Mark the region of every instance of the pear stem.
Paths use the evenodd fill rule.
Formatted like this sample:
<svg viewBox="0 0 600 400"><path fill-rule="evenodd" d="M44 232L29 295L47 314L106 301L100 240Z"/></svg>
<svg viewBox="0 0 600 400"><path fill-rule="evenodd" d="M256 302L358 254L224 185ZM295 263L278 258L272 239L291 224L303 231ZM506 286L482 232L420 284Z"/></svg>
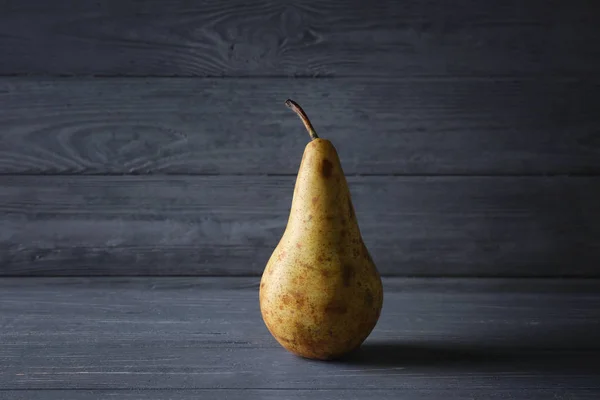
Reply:
<svg viewBox="0 0 600 400"><path fill-rule="evenodd" d="M297 103L290 99L288 99L285 103L286 106L294 111L300 118L304 124L312 140L319 138L308 117L304 111Z"/></svg>

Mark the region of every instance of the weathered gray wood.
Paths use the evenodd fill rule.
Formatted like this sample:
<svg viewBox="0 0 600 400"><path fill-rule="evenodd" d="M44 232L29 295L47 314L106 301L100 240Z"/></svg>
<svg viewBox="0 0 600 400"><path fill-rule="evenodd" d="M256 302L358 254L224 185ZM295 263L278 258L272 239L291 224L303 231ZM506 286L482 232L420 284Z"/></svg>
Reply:
<svg viewBox="0 0 600 400"><path fill-rule="evenodd" d="M375 2L299 0L292 3L275 0L244 0L190 2L185 0L116 1L108 0L23 0L0 2L0 74L69 74L199 76L365 76L528 74L591 74L600 71L598 9L590 0L557 1L521 0L485 2L470 0L453 1L387 0Z"/></svg>
<svg viewBox="0 0 600 400"><path fill-rule="evenodd" d="M289 97L296 99L308 112L317 130L337 146L346 174L600 174L600 117L600 80L554 79L388 79L298 80L274 79L69 79L49 80L0 78L0 173L148 173L295 174L308 136L300 121L283 103Z"/></svg>
<svg viewBox="0 0 600 400"><path fill-rule="evenodd" d="M258 278L103 279L7 278L0 280L0 366L0 387L3 391L34 389L122 390L141 389L188 389L174 398L186 398L203 390L214 396L237 395L235 389L251 390L252 396L281 394L284 389L293 395L337 398L351 388L354 398L373 398L374 389L388 399L392 392L404 398L464 398L469 395L485 398L548 398L600 394L600 282L572 280L430 279L384 279L385 303L379 323L360 351L338 362L312 362L293 356L280 347L264 327L258 308Z"/></svg>
<svg viewBox="0 0 600 400"><path fill-rule="evenodd" d="M254 177L250 176L159 177L141 176L2 176L0 182L0 275L259 275L285 228L295 180L293 176ZM383 177L352 177L348 179L364 240L383 275L461 276L600 276L600 177Z"/></svg>
<svg viewBox="0 0 600 400"><path fill-rule="evenodd" d="M473 388L431 389L425 388L418 390L391 389L381 390L369 388L363 391L359 388L347 389L299 389L289 390L267 389L229 389L155 390L44 390L0 391L0 400L92 400L116 398L126 400L196 400L200 399L257 400L303 399L344 400L372 399L391 400L462 400L484 399L489 400L509 399L528 400L546 400L550 399L567 400L597 400L599 393L595 388L575 387L571 384L563 388L530 388L530 378L523 383L517 382L511 386L501 387L497 385L490 388Z"/></svg>

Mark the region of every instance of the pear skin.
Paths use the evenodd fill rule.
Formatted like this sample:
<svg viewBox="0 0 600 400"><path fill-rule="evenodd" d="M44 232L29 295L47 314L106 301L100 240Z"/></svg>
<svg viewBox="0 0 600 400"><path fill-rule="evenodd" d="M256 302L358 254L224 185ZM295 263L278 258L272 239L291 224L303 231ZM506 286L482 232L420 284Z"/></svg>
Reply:
<svg viewBox="0 0 600 400"><path fill-rule="evenodd" d="M347 183L336 149L330 141L318 137L301 108L289 100L285 103L300 115L313 139L305 148L296 181L288 223L280 241L268 261L261 279L259 294L261 314L268 329L275 339L288 351L302 357L321 360L328 360L338 358L359 347L373 330L379 318L383 303L383 290L380 275L362 239Z"/></svg>

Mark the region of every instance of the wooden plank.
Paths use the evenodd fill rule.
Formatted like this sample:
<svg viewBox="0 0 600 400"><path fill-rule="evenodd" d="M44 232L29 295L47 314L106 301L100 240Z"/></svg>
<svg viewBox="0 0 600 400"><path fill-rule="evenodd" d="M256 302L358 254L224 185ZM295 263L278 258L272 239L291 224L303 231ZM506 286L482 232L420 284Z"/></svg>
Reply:
<svg viewBox="0 0 600 400"><path fill-rule="evenodd" d="M395 400L399 398L406 400L429 400L433 399L460 400L487 399L491 400L502 399L537 400L560 399L597 400L599 394L597 389L575 388L568 384L565 388L544 389L540 388L531 388L527 382L514 387L499 389L498 387L490 388L434 390L436 389L409 390L345 389L320 390L306 389L283 390L259 389L215 389L169 390L40 390L0 391L0 399L13 400L96 400L100 398L116 398L126 400L192 400L203 399L256 400L302 399L317 398L327 400L349 400L368 399Z"/></svg>
<svg viewBox="0 0 600 400"><path fill-rule="evenodd" d="M597 111L600 106L600 80L554 79L391 79L296 80L276 79L46 79L0 78L0 173L138 174L149 173L194 174L295 174L308 136L297 117L282 104L290 96L305 106L318 131L337 146L346 174L487 174L600 174L600 120Z"/></svg>
<svg viewBox="0 0 600 400"><path fill-rule="evenodd" d="M334 397L351 390L356 398L373 397L374 390L407 398L462 398L479 395L483 398L505 398L509 395L530 395L534 398L600 394L600 282L572 280L516 280L512 291L511 280L384 279L385 303L379 323L360 351L338 362L312 362L293 356L281 348L268 333L260 317L257 294L258 278L188 278L174 279L65 279L13 278L0 280L0 337L1 393L11 390L105 390L121 391L138 389L203 391L222 397L238 389L271 396L288 390L296 396L317 394ZM556 293L557 286L571 288Z"/></svg>
<svg viewBox="0 0 600 400"><path fill-rule="evenodd" d="M409 1L385 0L371 3L331 0L326 3L316 0L299 0L292 3L269 0L248 2L241 0L192 2L184 0L153 0L141 2L116 2L109 0L54 0L0 1L0 74L214 76L312 76L507 75L596 74L600 69L598 34L598 8L589 0L560 1L518 0L483 2L472 0L453 1L451 5L446 0Z"/></svg>
<svg viewBox="0 0 600 400"><path fill-rule="evenodd" d="M129 176L1 176L0 184L0 275L260 275L269 256L281 237L287 221L295 176L229 176L175 177ZM350 177L349 182L363 237L381 273L396 276L599 276L600 250L600 177L388 177Z"/></svg>

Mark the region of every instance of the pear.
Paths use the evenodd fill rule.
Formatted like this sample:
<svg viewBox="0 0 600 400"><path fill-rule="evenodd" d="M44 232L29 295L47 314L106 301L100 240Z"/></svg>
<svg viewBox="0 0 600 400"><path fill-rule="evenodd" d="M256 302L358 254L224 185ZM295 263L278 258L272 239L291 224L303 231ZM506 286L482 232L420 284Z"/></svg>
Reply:
<svg viewBox="0 0 600 400"><path fill-rule="evenodd" d="M360 232L346 179L336 149L330 141L318 137L308 118L300 106L291 100L287 100L285 104L300 116L312 139L306 146L299 169L294 190L289 218L284 233L269 259L262 275L259 292L259 300L262 317L267 328L280 345L292 353L302 357L320 360L336 359L358 348L370 334L378 321L383 303L383 291L381 279Z"/></svg>

